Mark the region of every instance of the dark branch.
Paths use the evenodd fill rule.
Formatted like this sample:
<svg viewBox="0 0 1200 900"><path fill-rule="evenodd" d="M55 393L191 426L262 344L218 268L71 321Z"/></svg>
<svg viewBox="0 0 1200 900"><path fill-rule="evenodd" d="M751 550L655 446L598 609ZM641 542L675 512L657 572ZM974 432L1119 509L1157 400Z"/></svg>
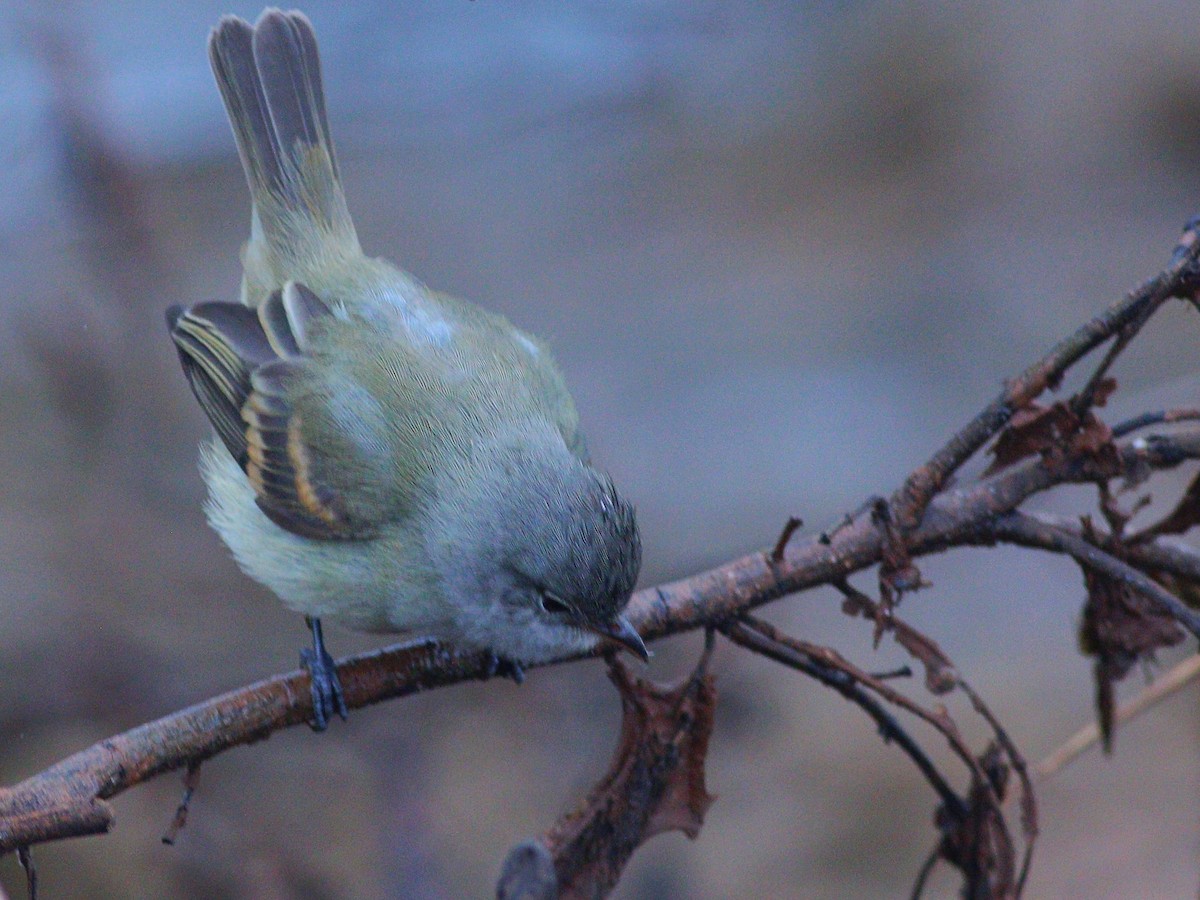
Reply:
<svg viewBox="0 0 1200 900"><path fill-rule="evenodd" d="M997 518L988 528L997 540L1068 554L1083 566L1122 583L1151 599L1195 636L1200 637L1200 614L1139 570L1106 552L1078 535L1058 528L1044 521L1019 512L1011 512Z"/></svg>
<svg viewBox="0 0 1200 900"><path fill-rule="evenodd" d="M629 619L647 641L729 622L782 596L826 584L842 585L851 574L886 561L903 576L908 559L964 545L1007 542L1064 553L1147 596L1196 634L1200 634L1200 617L1144 573L1200 584L1200 556L1156 536L1123 544L1121 560L1099 548L1080 533L1015 512L1029 496L1062 484L1109 482L1115 473L1084 452L1020 460L984 481L948 490L948 478L1007 424L1014 412L1060 381L1068 368L1108 340L1118 338L1092 380L1095 385L1135 331L1170 297L1193 298L1200 269L1200 237L1193 226L1186 232L1167 269L1078 330L1006 386L1004 390L894 493L888 508L897 527L889 532L867 517L853 517L821 539L796 540L788 528L772 550L754 553L693 577L637 593L628 608ZM312 715L308 675L298 670L244 687L103 741L14 786L0 789L0 855L42 841L106 831L113 822L107 799L160 773L197 764L231 747L260 740L276 730L306 722ZM395 646L340 661L339 672L349 706L355 707L496 674L490 655L454 655L431 643ZM1200 426L1177 427L1173 434L1123 439L1112 451L1121 473L1137 479L1200 457ZM1150 414L1120 426L1120 436L1156 423L1175 423L1197 418L1193 410ZM887 587L905 591L920 583L914 566L911 579L891 577ZM764 646L762 633L737 624L729 632ZM987 790L986 779L978 779L974 790Z"/></svg>
<svg viewBox="0 0 1200 900"><path fill-rule="evenodd" d="M1135 323L1144 323L1157 308L1171 298L1190 299L1196 290L1197 262L1200 258L1200 225L1193 221L1188 224L1165 270L1139 287L1057 345L1045 356L1007 384L1002 392L970 422L950 439L931 459L912 473L891 500L901 527L906 530L916 527L933 497L944 488L950 476L1004 427L1016 410L1059 382L1067 369L1094 349Z"/></svg>
<svg viewBox="0 0 1200 900"><path fill-rule="evenodd" d="M813 648L781 635L764 622L747 617L719 628L734 643L805 674L838 692L861 708L876 724L883 740L888 743L895 742L912 760L914 764L938 795L943 805L965 815L966 803L954 791L919 745L887 710L863 686L871 677L854 671L842 660L835 661L833 652L823 648ZM920 710L917 715L938 727L935 717ZM902 707L912 711L916 704L901 703ZM968 750L965 756L969 764L973 764ZM894 702L902 694L886 698Z"/></svg>

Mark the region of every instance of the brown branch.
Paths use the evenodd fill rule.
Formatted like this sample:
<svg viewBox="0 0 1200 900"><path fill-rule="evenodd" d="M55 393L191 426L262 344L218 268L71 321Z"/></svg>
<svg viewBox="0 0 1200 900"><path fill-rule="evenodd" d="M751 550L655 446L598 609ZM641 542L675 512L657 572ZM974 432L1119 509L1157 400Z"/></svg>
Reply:
<svg viewBox="0 0 1200 900"><path fill-rule="evenodd" d="M1017 897L1021 895L1031 865L1033 849L1038 835L1036 800L1024 757L983 699L958 672L954 664L935 641L890 612L884 620L898 643L926 669L926 688L935 695L945 694L957 687L966 694L975 710L991 727L997 744L1018 776L1021 787L1021 821L1025 845L1022 862L1014 884L1009 884ZM978 861L980 853L1000 865L1002 872L1011 875L1012 844L1004 820L999 791L982 767L982 763L971 756L944 708L940 708L937 715L926 720L945 735L958 755L966 761L973 778L971 815L961 815L943 805L939 818L945 820L943 828L948 834L934 857L954 858L963 855L964 835L978 840L983 836L974 830L979 826L993 838L992 848L999 852L988 854L984 846L976 845L975 852L966 855L969 859ZM882 604L877 604L844 581L836 586L846 595L843 611L879 623ZM968 879L984 877L981 870L969 871L963 866ZM916 897L928 873L923 870L914 889ZM1008 883L1002 877L993 888ZM1003 759L995 756L997 766Z"/></svg>
<svg viewBox="0 0 1200 900"><path fill-rule="evenodd" d="M307 673L295 671L246 686L105 740L16 785L0 789L0 854L37 842L106 831L111 827L111 812L104 800L156 775L206 759L232 747L257 741L277 730L306 722L312 715ZM780 563L773 563L766 552L754 553L685 580L637 592L628 610L631 621L648 641L727 620L783 596L823 584L834 584L881 561L882 535L867 521L856 521L838 530L828 541L793 539ZM913 556L941 552L952 546L1015 539L996 532L991 523L1033 494L1059 484L1091 480L1087 462L1050 469L1031 460L982 483L944 493L932 503L923 523L908 539ZM339 671L349 707L356 708L425 690L494 675L487 655L454 655L430 643L397 645L339 661ZM1168 469L1187 459L1200 458L1200 428L1151 440L1133 439L1122 447L1122 459L1156 469ZM1151 541L1133 550L1162 568L1188 572L1194 560Z"/></svg>
<svg viewBox="0 0 1200 900"><path fill-rule="evenodd" d="M987 528L996 539L1069 555L1086 568L1104 575L1127 586L1149 598L1194 635L1200 636L1200 614L1186 605L1176 596L1128 563L1106 552L1080 535L1056 527L1043 520L1015 511L996 518Z"/></svg>
<svg viewBox="0 0 1200 900"><path fill-rule="evenodd" d="M1194 220L1187 226L1166 269L1133 291L1055 346L1051 351L1006 385L998 396L923 465L911 473L891 501L898 523L906 531L916 527L932 499L943 489L951 475L1003 428L1018 409L1058 383L1069 367L1109 339L1125 332L1136 323L1139 327L1166 301L1173 298L1190 299L1196 291L1196 269L1200 254L1200 223Z"/></svg>
<svg viewBox="0 0 1200 900"><path fill-rule="evenodd" d="M101 742L16 785L0 789L0 854L36 842L107 831L113 820L105 800L158 774L210 758L232 747L257 741L280 729L306 722L312 715L307 673L295 670L224 694ZM757 552L684 580L637 592L627 611L632 622L648 641L728 620L782 596L825 584L834 584L880 561L884 544L880 532L867 521L856 521L838 530L826 544L817 539L792 540L782 560L772 563L767 552ZM1030 460L982 483L944 493L932 503L922 525L907 538L913 556L941 552L952 546L1016 539L1014 534L998 534L991 524L1033 494L1059 484L1091 480L1087 462L1049 468ZM397 645L339 661L339 671L349 707L356 708L429 689L493 676L494 668L485 654L454 655L431 643ZM1125 461L1163 470L1200 456L1200 428L1148 441L1136 438L1121 447ZM1154 541L1133 550L1162 568L1189 572L1193 560Z"/></svg>
<svg viewBox="0 0 1200 900"><path fill-rule="evenodd" d="M1067 553L1150 596L1195 633L1200 633L1200 617L1134 567L1200 582L1198 559L1155 539L1128 546L1127 561L1118 560L1068 530L1045 531L1034 519L1010 515L1028 496L1062 484L1105 481L1114 476L1086 454L1064 454L1054 459L1026 459L979 483L945 491L948 477L1006 424L1015 410L1058 382L1065 371L1091 350L1143 321L1169 297L1192 297L1200 247L1196 231L1190 228L1167 269L1087 324L1007 385L1002 393L909 478L892 497L892 512L901 527L889 550L915 557L962 545L1008 541ZM38 842L108 830L113 820L106 799L163 772L197 764L231 747L260 740L274 731L307 721L312 713L307 673L296 671L244 687L105 740L16 785L0 789L0 854ZM819 540L782 539L770 550L751 554L684 580L638 592L628 608L629 619L647 640L720 624L788 594L825 584L843 584L849 575L882 562L886 547L882 530L870 519L854 518ZM454 655L431 643L394 646L340 661L339 672L349 707L359 707L423 690L493 676L496 668L485 654ZM1117 446L1122 471L1144 474L1200 457L1200 426L1165 435L1129 438Z"/></svg>
<svg viewBox="0 0 1200 900"><path fill-rule="evenodd" d="M966 693L973 706L994 731L1000 750L990 750L977 760L961 736L958 728L944 708L929 710L845 660L838 652L785 635L767 623L747 615L720 628L735 643L805 674L829 686L863 709L876 723L884 742L896 742L942 799L937 819L944 834L934 857L948 859L961 869L969 884L991 896L1020 896L1028 871L1037 834L1036 809L1025 762L982 698L964 681L956 676L954 683ZM968 798L959 797L912 736L883 707L871 693L921 719L941 734L971 774L971 791ZM1019 775L1022 787L1022 821L1026 849L1019 869L1015 866L1012 840L1003 817L1003 757ZM906 648L925 663L933 647L946 670L954 668L931 640L905 624ZM853 598L857 605L873 603L858 593ZM928 874L924 866L917 879L918 891ZM869 619L875 616L875 609L855 609Z"/></svg>
<svg viewBox="0 0 1200 900"><path fill-rule="evenodd" d="M973 773L977 771L976 763L969 749L945 717L929 711L851 664L830 648L816 646L782 634L767 623L749 616L721 626L720 631L736 644L805 674L835 690L860 707L874 720L885 743L894 742L907 754L946 807L965 815L966 803L951 787L919 745L884 707L866 691L871 690L887 701L911 713L929 724L944 736L954 752Z"/></svg>
<svg viewBox="0 0 1200 900"><path fill-rule="evenodd" d="M1027 762L999 721L979 694L964 680L959 678L958 687L967 695L976 711L991 727L998 743L1006 755L1020 782L1021 788L1018 794L1021 810L1021 821L1025 843L1025 851L1015 886L1015 896L1021 896L1032 864L1033 852L1039 830L1036 798Z"/></svg>
<svg viewBox="0 0 1200 900"><path fill-rule="evenodd" d="M787 545L790 540L797 530L803 526L803 521L799 517L790 516L785 524L769 556L772 563L778 563L783 560Z"/></svg>
<svg viewBox="0 0 1200 900"><path fill-rule="evenodd" d="M200 761L193 761L188 764L183 778L184 790L179 804L168 828L161 839L164 844L173 845L186 824L190 806L191 800L198 784L200 768Z"/></svg>

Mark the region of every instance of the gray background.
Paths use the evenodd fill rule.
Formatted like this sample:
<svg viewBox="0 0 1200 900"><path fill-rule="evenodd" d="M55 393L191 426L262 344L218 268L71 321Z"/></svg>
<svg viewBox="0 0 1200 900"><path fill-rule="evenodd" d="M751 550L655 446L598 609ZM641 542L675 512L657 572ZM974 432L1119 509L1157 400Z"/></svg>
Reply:
<svg viewBox="0 0 1200 900"><path fill-rule="evenodd" d="M550 341L574 389L595 454L638 505L647 550L643 584L680 576L772 542L790 513L819 528L898 481L1048 345L1162 266L1184 219L1200 209L1200 67L1194 4L725 3L714 0L583 3L444 0L307 4L324 49L330 115L362 243L433 285L495 308ZM203 521L195 444L207 433L161 323L168 304L235 296L249 205L202 45L224 4L0 5L0 684L0 781L10 783L110 734L295 664L303 623L240 573ZM174 849L158 843L179 797L174 775L117 798L114 834L36 849L48 897L486 897L508 846L543 830L602 773L615 740L617 700L596 663L535 672L525 685L470 685L360 711L322 737L300 728L207 763L188 826ZM618 897L893 896L905 893L933 837L931 794L897 750L883 746L864 717L812 683L725 645L714 662L722 692L708 782L718 797L699 840L657 837L634 857ZM1195 692L1175 698L1119 734L1116 757L1089 756L1042 790L1043 830L1030 896L1194 896L1200 872ZM1073 647L1083 585L1070 564L1041 554L961 550L921 564L935 588L908 600L903 611L944 645L1035 760L1091 718L1090 665ZM1196 315L1170 307L1121 363L1112 417L1196 399ZM777 603L773 619L876 670L902 661L890 643L872 652L868 627L845 621L830 590ZM687 671L700 645L691 635L659 647L650 673L664 681ZM1088 491L1061 492L1037 505L1066 512L1092 502ZM335 654L373 646L371 639L330 629ZM0 860L0 885L21 895L15 860ZM981 748L986 734L956 702L966 732ZM934 895L953 896L956 880L942 876Z"/></svg>

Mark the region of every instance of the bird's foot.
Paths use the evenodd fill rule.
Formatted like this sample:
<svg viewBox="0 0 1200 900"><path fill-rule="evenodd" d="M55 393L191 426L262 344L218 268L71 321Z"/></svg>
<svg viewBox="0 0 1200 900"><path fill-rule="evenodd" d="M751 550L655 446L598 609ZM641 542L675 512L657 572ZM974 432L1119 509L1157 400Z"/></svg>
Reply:
<svg viewBox="0 0 1200 900"><path fill-rule="evenodd" d="M300 664L310 675L313 709L313 719L309 726L316 732L324 731L335 711L344 721L349 715L334 661L325 648L319 618L305 617L313 636L313 647L301 649Z"/></svg>
<svg viewBox="0 0 1200 900"><path fill-rule="evenodd" d="M518 685L524 684L525 676L524 669L518 662L500 656L491 651L489 658L487 673L488 677L499 677L508 678Z"/></svg>

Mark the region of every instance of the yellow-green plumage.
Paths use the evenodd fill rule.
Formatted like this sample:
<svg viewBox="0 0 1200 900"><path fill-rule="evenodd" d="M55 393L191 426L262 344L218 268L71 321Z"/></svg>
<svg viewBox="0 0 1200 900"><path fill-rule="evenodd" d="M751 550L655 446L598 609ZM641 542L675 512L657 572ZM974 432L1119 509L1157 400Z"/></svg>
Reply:
<svg viewBox="0 0 1200 900"><path fill-rule="evenodd" d="M621 615L640 566L640 542L632 510L588 460L573 401L546 347L499 316L429 289L388 262L363 256L343 196L327 120L315 36L302 14L267 10L254 26L233 17L223 18L210 39L210 57L239 148L253 203L240 303L205 303L167 315L185 372L218 435L203 453L202 469L210 490L208 517L244 569L299 611L362 629L412 632L519 661L537 661L583 648L606 635L638 650L640 643Z"/></svg>

